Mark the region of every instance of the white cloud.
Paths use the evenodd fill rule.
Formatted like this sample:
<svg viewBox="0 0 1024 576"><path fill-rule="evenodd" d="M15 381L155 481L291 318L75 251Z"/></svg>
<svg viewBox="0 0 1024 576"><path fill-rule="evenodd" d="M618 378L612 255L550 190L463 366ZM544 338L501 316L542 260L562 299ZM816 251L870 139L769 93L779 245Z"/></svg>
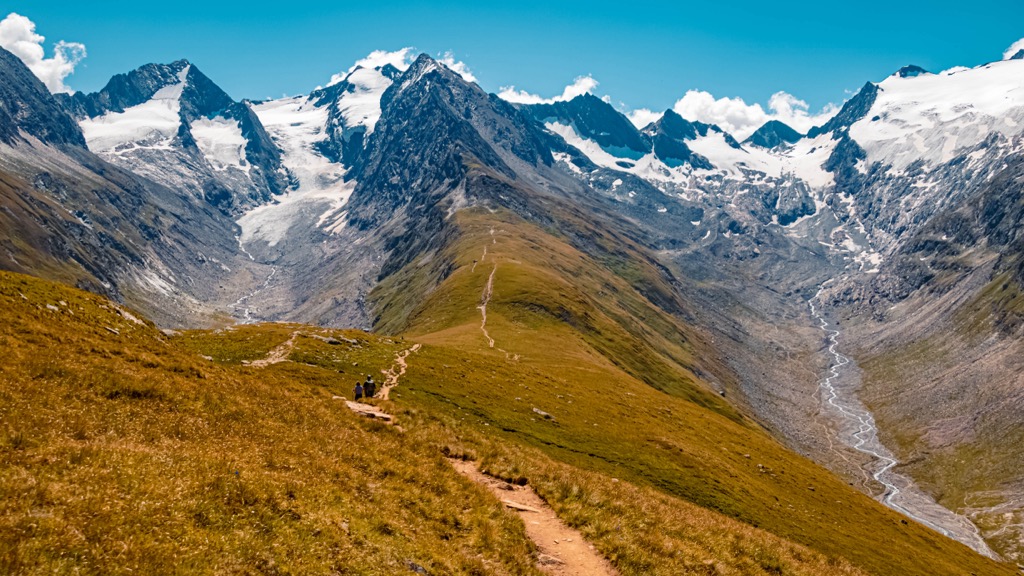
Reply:
<svg viewBox="0 0 1024 576"><path fill-rule="evenodd" d="M357 61L346 71L333 75L328 83L328 87L346 79L351 73L360 68L371 69L380 68L390 64L400 71L406 71L415 59L416 51L414 47L406 47L395 51L377 50ZM465 62L455 60L453 52L449 51L438 58L441 63L464 78L467 82L478 82Z"/></svg>
<svg viewBox="0 0 1024 576"><path fill-rule="evenodd" d="M626 114L630 121L638 128L644 128L649 124L657 121L662 117L662 113L655 112L645 108L635 110L631 111Z"/></svg>
<svg viewBox="0 0 1024 576"><path fill-rule="evenodd" d="M567 101L584 94L591 93L591 95L600 83L589 75L577 77L572 84L565 87L561 95L556 96L552 98L544 98L538 95L532 94L522 90L516 90L514 86L503 87L498 94L499 97L509 102L525 104L549 104L558 101Z"/></svg>
<svg viewBox="0 0 1024 576"><path fill-rule="evenodd" d="M401 71L406 70L411 64L415 56L415 48L411 47L406 47L399 50L390 52L383 50L377 50L372 52L364 58L357 61L353 66L349 68L348 72L352 72L357 68L378 68L390 64Z"/></svg>
<svg viewBox="0 0 1024 576"><path fill-rule="evenodd" d="M740 132L747 131L751 133L767 120L768 115L759 104L748 105L742 98L724 98L716 99L710 92L695 90L690 90L678 101L673 105L673 110L688 120L716 124L728 132L741 139Z"/></svg>
<svg viewBox="0 0 1024 576"><path fill-rule="evenodd" d="M79 43L61 41L54 44L54 56L46 59L43 44L46 38L36 33L36 24L28 18L15 13L11 13L0 22L0 45L20 58L25 64L46 86L53 93L73 91L64 84L64 79L72 73L79 62L86 57L86 47Z"/></svg>
<svg viewBox="0 0 1024 576"><path fill-rule="evenodd" d="M1004 60L1008 60L1014 56L1019 52L1024 49L1024 37L1015 42L1004 52L1003 57Z"/></svg>
<svg viewBox="0 0 1024 576"><path fill-rule="evenodd" d="M745 139L766 122L774 119L785 123L798 131L805 133L814 126L823 124L840 109L832 103L815 114L811 114L807 103L786 92L777 92L769 99L767 112L759 103L748 104L741 98L716 98L706 91L690 90L673 106L673 110L688 120L716 124L740 140Z"/></svg>
<svg viewBox="0 0 1024 576"><path fill-rule="evenodd" d="M328 87L342 81L358 68L374 69L383 67L389 64L401 71L405 71L411 64L414 59L415 51L414 47L406 47L396 51L377 50L372 52L365 57L357 61L345 72L334 74L328 83Z"/></svg>
<svg viewBox="0 0 1024 576"><path fill-rule="evenodd" d="M473 83L477 82L477 78L472 73L468 66L464 62L455 60L453 52L448 51L438 60L447 67L461 76L465 81Z"/></svg>

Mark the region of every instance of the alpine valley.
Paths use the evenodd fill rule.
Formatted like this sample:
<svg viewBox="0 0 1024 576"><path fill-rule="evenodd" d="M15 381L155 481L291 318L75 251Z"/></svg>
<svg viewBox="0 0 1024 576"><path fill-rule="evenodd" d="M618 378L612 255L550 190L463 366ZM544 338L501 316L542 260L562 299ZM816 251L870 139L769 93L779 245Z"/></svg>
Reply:
<svg viewBox="0 0 1024 576"><path fill-rule="evenodd" d="M591 94L534 104L506 102L427 54L388 63L366 59L306 95L265 101L234 100L192 61L152 64L113 77L99 93L52 94L13 53L0 49L0 513L0 573L576 574L572 555L532 536L530 516L459 472L466 462L513 493L525 485L616 574L1019 574L1024 565L1024 56L935 73L911 65L863 85L830 120L804 134L774 119L745 139L670 111L639 127L607 100ZM348 402L354 383L370 373L387 384L375 400Z"/></svg>

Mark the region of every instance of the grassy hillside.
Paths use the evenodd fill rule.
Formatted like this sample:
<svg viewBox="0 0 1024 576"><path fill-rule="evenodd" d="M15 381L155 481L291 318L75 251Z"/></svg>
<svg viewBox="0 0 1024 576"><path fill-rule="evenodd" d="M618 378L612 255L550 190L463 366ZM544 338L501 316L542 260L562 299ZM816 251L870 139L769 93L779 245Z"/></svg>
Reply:
<svg viewBox="0 0 1024 576"><path fill-rule="evenodd" d="M34 273L69 284L82 284L99 288L99 282L84 268L79 264L81 254L74 253L66 260L51 253L56 249L73 250L65 237L54 237L53 230L63 230L71 226L74 221L74 215L60 209L56 202L44 195L30 193L33 189L29 183L5 170L0 170L0 228L8 232L0 242L0 269Z"/></svg>
<svg viewBox="0 0 1024 576"><path fill-rule="evenodd" d="M651 301L630 283L631 276L658 289L666 280L642 255L631 255L632 271L613 273L604 260L574 248L562 230L542 230L504 211L463 212L457 214L458 238L428 262L415 262L384 282L376 293L385 327L404 330L427 345L411 363L401 401L458 418L483 433L537 449L557 461L652 488L664 495L683 499L831 555L842 556L871 572L912 574L960 573L963 567L976 566L980 573L1000 570L962 546L908 521L846 485L828 472L782 447L695 376L710 371L723 380L730 375L699 332ZM506 473L536 479L537 469L520 462ZM441 283L429 288L432 266L446 270ZM487 300L485 326L480 305ZM640 251L623 241L623 249Z"/></svg>
<svg viewBox="0 0 1024 576"><path fill-rule="evenodd" d="M289 363L259 369L242 367L237 360L291 330L274 324L264 333L243 330L208 348L220 359L209 361L194 352L198 339L170 339L95 296L7 273L0 275L0 341L5 352L0 381L0 573L325 573L393 574L408 571L411 562L435 573L532 574L529 545L517 520L452 472L440 453L390 427L356 419L335 396L351 381L334 370ZM336 357L367 370L385 365L395 346L364 334Z"/></svg>
<svg viewBox="0 0 1024 576"><path fill-rule="evenodd" d="M777 504L779 516L799 515L806 533L831 531L839 542L856 542L840 535L861 520L876 521L881 550L847 548L828 555L729 517L671 495L705 482L704 499L731 492L746 499L769 483L741 487L758 475L783 483L803 465L765 460L768 441L752 428L631 379L609 364L594 370L597 389L608 386L607 373L623 378L627 393L655 395L618 408L618 420L601 414L593 402L601 398L573 385L576 374L563 368L553 375L540 350L526 349L517 363L482 345L464 355L449 347L428 344L410 358L410 370L385 407L398 417L399 428L356 418L335 395L345 395L358 375L383 371L412 342L355 332L276 324L167 335L97 296L7 272L0 275L0 342L7 354L0 368L0 570L4 573L329 573L396 574L423 567L432 574L533 574L532 547L516 517L449 467L444 456L476 457L495 475L525 476L568 522L579 527L624 574L860 574L866 557L878 557L873 573L955 573L951 566L974 566L978 573L1002 573L1000 568L922 529L905 525L856 493L835 508L848 520L834 527L801 509L811 504L802 492L834 499L826 473L812 493L807 486ZM288 361L261 367L246 365L291 340ZM654 481L688 469L673 488ZM555 417L547 419L526 407L541 406ZM518 389L514 396L497 394L501 386ZM736 438L713 440L717 433L736 434Z"/></svg>

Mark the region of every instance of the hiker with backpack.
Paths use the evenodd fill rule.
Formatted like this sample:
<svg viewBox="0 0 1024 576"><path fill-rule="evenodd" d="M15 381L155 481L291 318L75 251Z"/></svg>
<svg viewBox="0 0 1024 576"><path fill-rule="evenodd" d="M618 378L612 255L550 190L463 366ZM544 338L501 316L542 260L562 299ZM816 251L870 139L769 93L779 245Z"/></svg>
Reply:
<svg viewBox="0 0 1024 576"><path fill-rule="evenodd" d="M365 394L367 398L374 398L376 390L376 385L373 380L371 375L367 375L367 379L365 385Z"/></svg>

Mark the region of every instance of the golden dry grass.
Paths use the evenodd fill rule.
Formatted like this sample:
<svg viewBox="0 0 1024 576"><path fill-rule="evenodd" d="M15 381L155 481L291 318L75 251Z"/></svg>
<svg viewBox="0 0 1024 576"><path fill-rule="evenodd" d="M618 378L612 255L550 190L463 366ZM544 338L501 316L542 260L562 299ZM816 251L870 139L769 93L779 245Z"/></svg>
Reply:
<svg viewBox="0 0 1024 576"><path fill-rule="evenodd" d="M19 276L0 274L1 343L6 354L0 371L0 573L191 573L331 574L394 574L408 571L411 562L436 574L533 574L530 546L517 520L451 470L441 454L424 445L422 439L370 421L359 420L332 396L346 393L336 371L287 363L260 370L202 359L185 345L187 339L168 340L150 325L137 325L97 297ZM377 370L387 362L392 347L364 334L358 353L376 349ZM360 356L370 365L373 353Z"/></svg>
<svg viewBox="0 0 1024 576"><path fill-rule="evenodd" d="M824 471L787 452L733 411L703 407L701 394L670 394L636 379L553 318L495 301L493 330L500 343L523 354L518 362L486 347L474 321L421 339L428 344L409 359L409 371L384 407L398 416L400 429L356 418L333 396L349 394L352 378L385 370L410 341L355 332L276 324L164 336L150 324L140 325L97 296L18 275L0 274L0 344L6 352L0 377L0 573L121 573L396 574L420 565L433 574L534 574L533 548L517 518L446 465L445 456L476 456L496 475L526 478L566 521L580 529L625 574L941 574L976 565L979 573L1003 573L1001 568L921 528L899 524L898 517L842 485ZM243 363L264 355L299 332L287 362L256 369ZM555 418L542 418L532 407L541 407ZM629 392L628 403L608 401Z"/></svg>

